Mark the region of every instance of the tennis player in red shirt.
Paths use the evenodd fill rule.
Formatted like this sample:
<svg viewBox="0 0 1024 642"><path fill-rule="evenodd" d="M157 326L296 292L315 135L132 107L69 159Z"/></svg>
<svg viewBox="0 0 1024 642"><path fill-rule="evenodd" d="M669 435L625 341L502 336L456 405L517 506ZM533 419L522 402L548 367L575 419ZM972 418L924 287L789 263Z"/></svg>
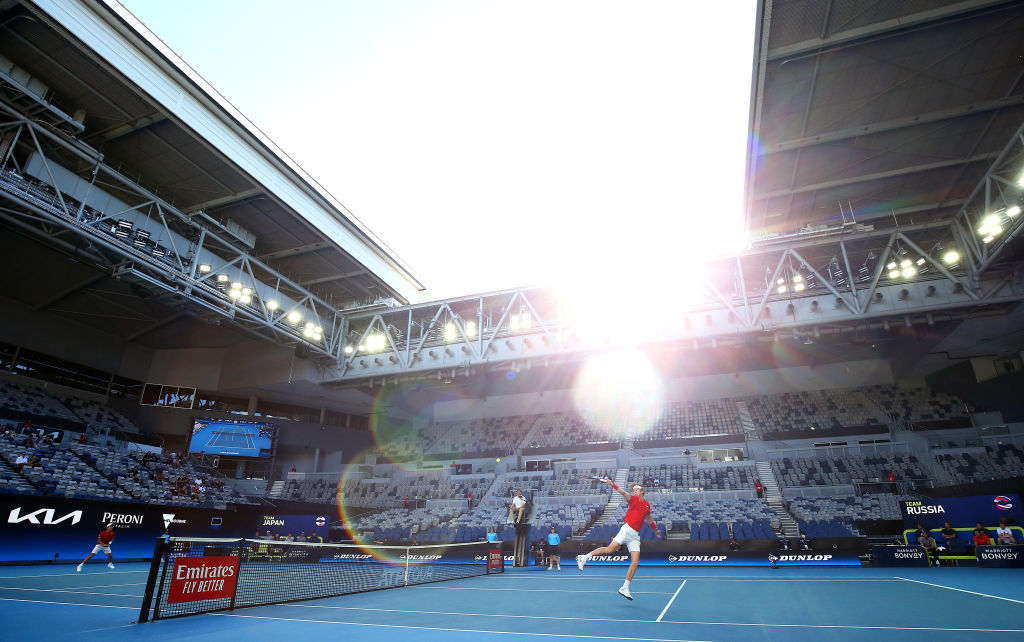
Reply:
<svg viewBox="0 0 1024 642"><path fill-rule="evenodd" d="M661 534L650 514L651 505L644 499L644 488L639 484L632 486L633 495L625 492L609 479L604 479L605 483L624 496L627 500L628 506L623 525L618 533L607 546L596 549L585 555L577 556L578 567L582 571L586 562L595 556L610 554L616 552L621 545L625 544L630 554L631 562L624 584L619 588L618 593L629 600L633 599L629 590L631 581L638 565L640 554L640 541L639 532L646 518L650 518L649 523L657 538L661 538Z"/></svg>
<svg viewBox="0 0 1024 642"><path fill-rule="evenodd" d="M81 572L85 563L99 552L105 552L109 560L107 566L111 569L115 568L112 559L111 549L110 545L115 536L114 527L114 523L108 523L104 531L100 532L93 550L77 567L77 571Z"/></svg>

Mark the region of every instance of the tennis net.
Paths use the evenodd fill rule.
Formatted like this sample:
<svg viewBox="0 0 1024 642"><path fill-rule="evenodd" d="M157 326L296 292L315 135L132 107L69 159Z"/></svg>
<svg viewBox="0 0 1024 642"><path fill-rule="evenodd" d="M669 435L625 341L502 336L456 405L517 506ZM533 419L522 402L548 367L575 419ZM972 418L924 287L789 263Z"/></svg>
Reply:
<svg viewBox="0 0 1024 642"><path fill-rule="evenodd" d="M160 619L238 608L331 597L354 593L471 577L505 571L500 545L485 542L416 546L363 546L352 544L328 544L244 539L171 538L158 543L151 567L139 620Z"/></svg>

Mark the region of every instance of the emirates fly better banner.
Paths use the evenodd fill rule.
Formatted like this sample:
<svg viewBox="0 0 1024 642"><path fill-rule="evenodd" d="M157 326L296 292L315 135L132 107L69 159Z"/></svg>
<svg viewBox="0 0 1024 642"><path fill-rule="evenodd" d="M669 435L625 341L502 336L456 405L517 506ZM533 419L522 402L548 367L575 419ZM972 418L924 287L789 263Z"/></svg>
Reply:
<svg viewBox="0 0 1024 642"><path fill-rule="evenodd" d="M228 598L233 597L238 572L239 556L225 556L223 557L178 557L175 562L167 603L173 603Z"/></svg>

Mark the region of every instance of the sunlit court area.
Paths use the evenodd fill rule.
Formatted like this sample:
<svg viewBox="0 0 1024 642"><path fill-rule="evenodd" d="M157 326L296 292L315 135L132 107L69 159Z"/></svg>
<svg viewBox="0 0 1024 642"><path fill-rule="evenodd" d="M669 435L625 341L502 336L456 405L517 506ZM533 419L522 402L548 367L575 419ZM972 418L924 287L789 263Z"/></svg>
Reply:
<svg viewBox="0 0 1024 642"><path fill-rule="evenodd" d="M647 640L1024 640L1024 162L1024 3L1007 0L780 0L512 3L495 0L264 3L134 0L0 0L0 618L3 640Z"/></svg>

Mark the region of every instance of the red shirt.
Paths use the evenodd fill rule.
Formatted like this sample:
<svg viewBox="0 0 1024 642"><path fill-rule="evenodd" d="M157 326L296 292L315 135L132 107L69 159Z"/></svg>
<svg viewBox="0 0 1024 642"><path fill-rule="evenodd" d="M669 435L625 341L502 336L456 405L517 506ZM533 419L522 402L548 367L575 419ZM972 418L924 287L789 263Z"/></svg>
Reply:
<svg viewBox="0 0 1024 642"><path fill-rule="evenodd" d="M631 495L628 501L628 508L623 522L638 532L640 531L644 523L645 518L650 512L651 507L649 503L636 495Z"/></svg>
<svg viewBox="0 0 1024 642"><path fill-rule="evenodd" d="M98 536L97 541L97 545L109 546L111 542L115 536L115 532L103 530Z"/></svg>
<svg viewBox="0 0 1024 642"><path fill-rule="evenodd" d="M987 533L981 534L976 532L973 538L976 545L990 545L990 539Z"/></svg>

